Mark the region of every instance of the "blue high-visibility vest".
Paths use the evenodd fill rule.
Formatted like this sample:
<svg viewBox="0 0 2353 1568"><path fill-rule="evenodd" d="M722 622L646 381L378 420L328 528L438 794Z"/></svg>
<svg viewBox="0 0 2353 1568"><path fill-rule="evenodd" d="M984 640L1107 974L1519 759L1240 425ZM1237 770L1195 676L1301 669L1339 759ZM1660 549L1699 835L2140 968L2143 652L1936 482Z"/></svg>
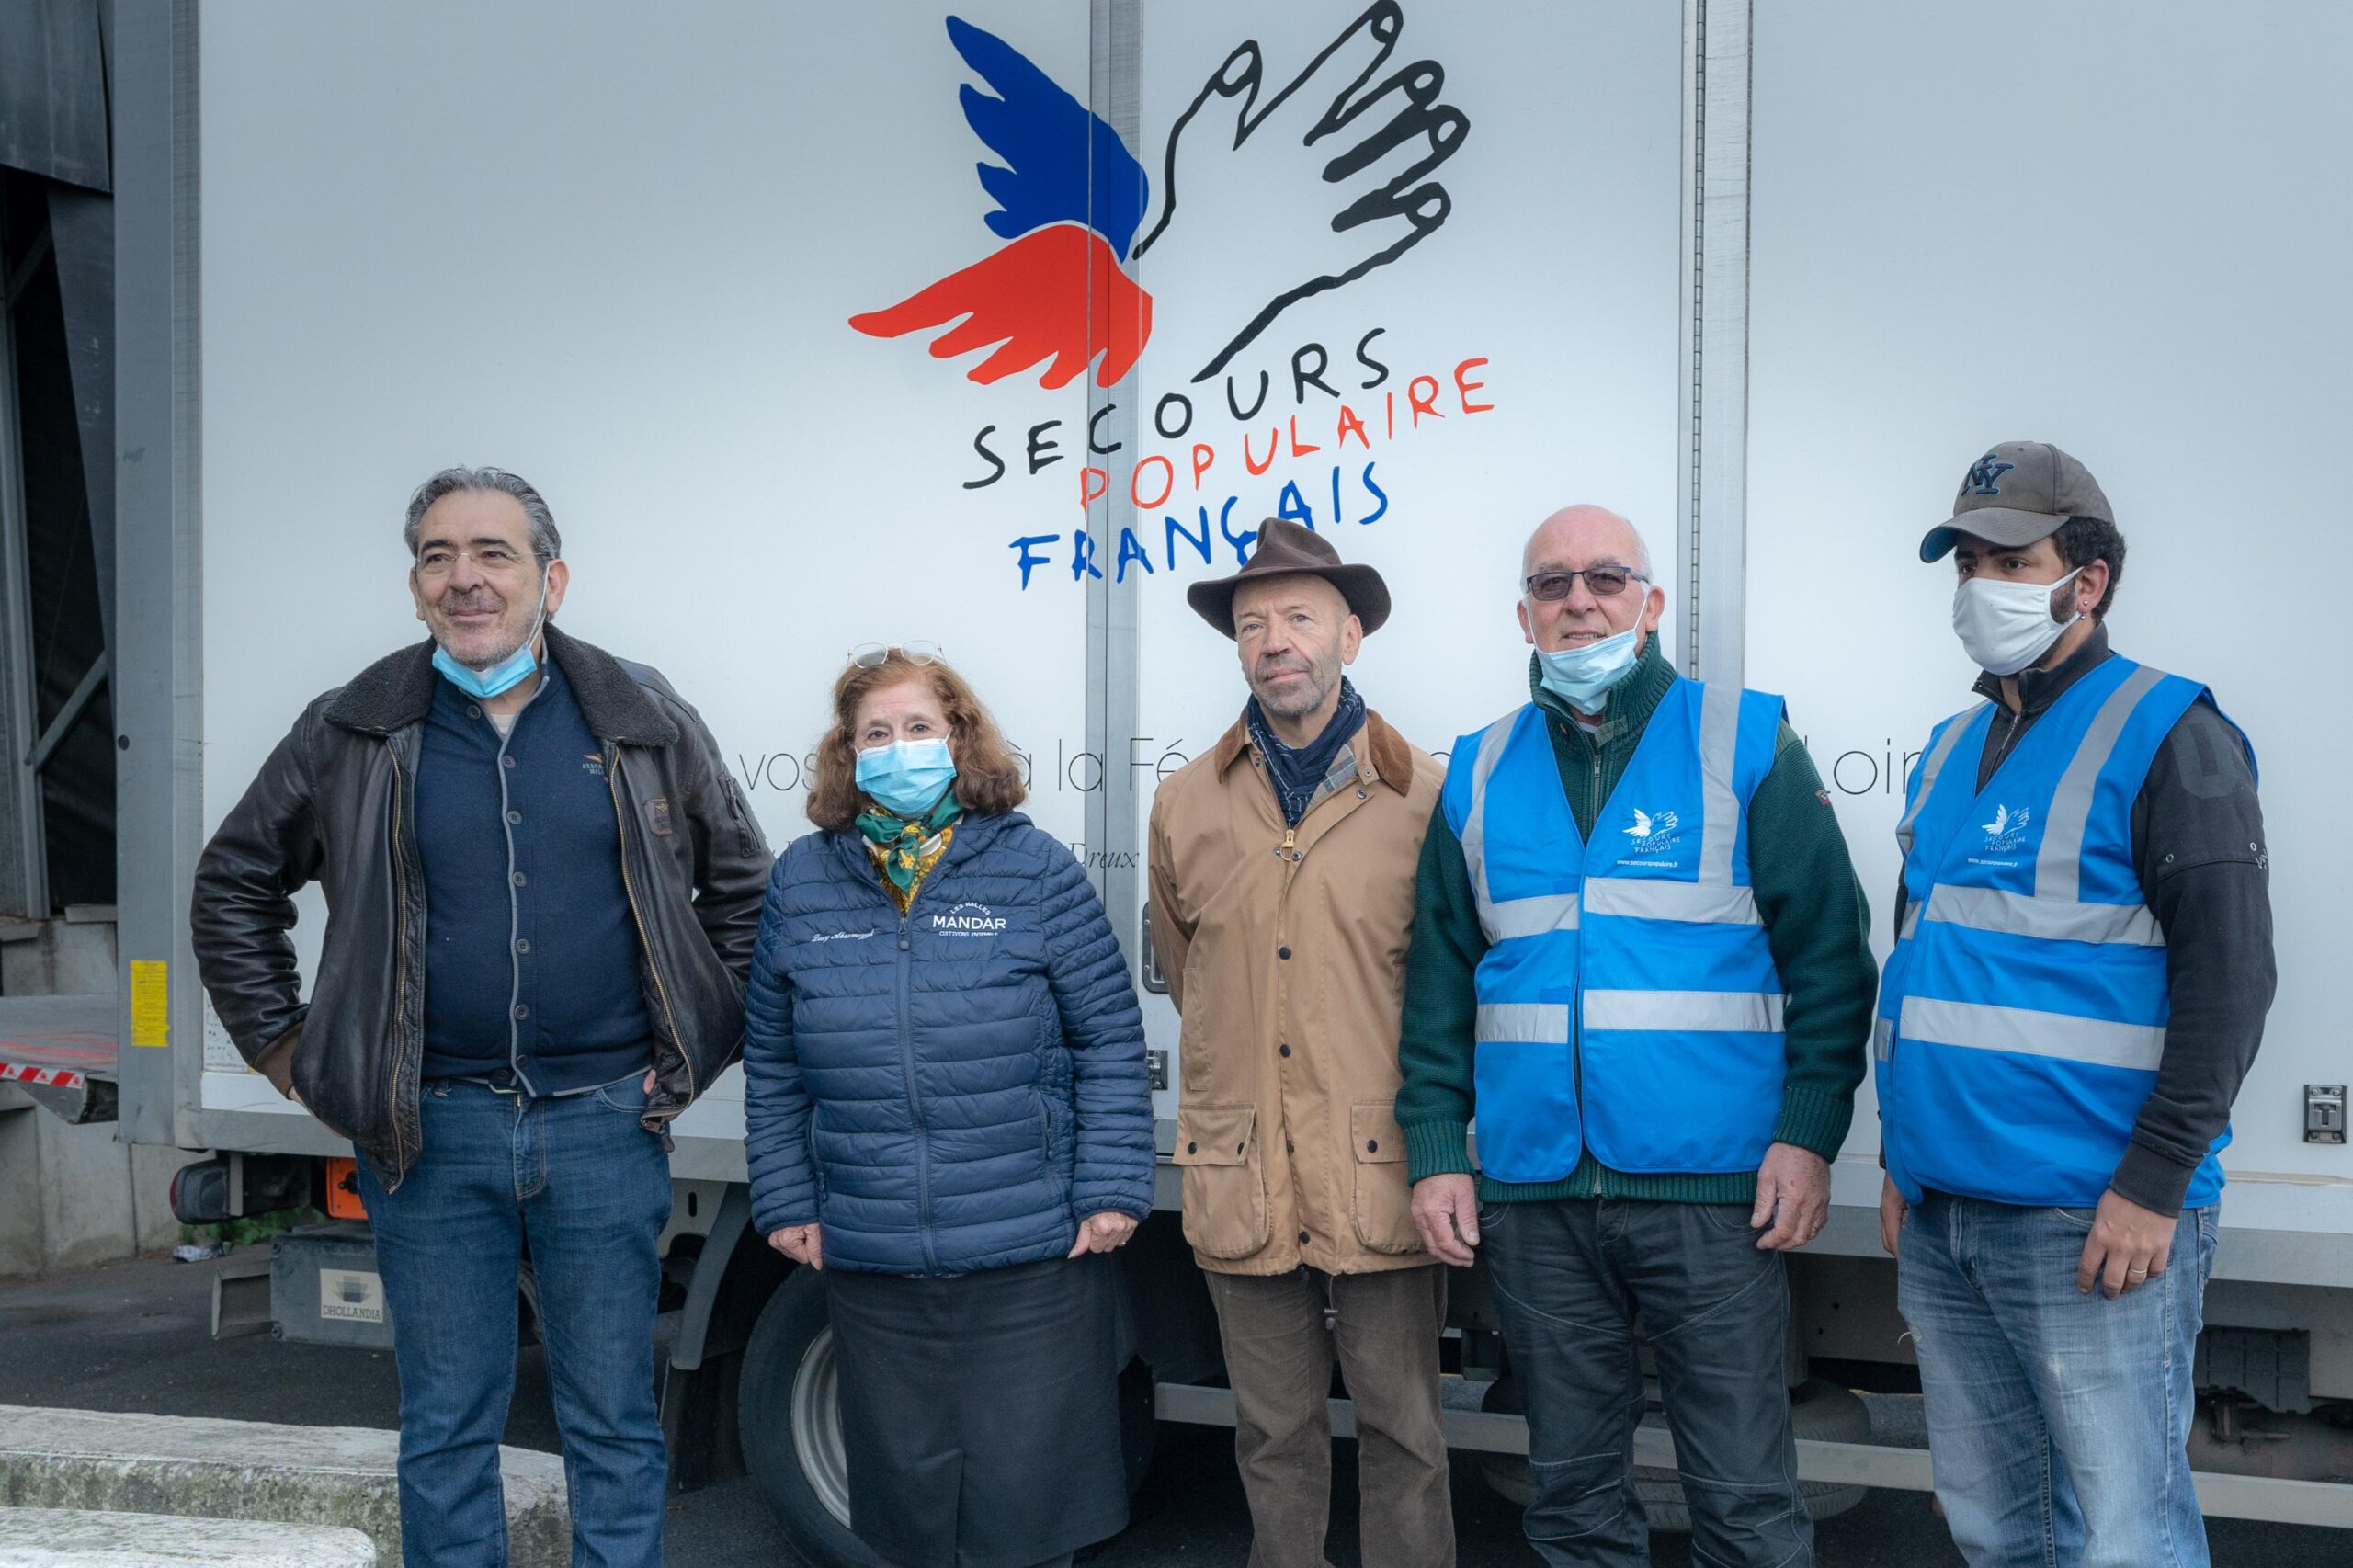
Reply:
<svg viewBox="0 0 2353 1568"><path fill-rule="evenodd" d="M1907 905L1900 937L1884 971L1874 1036L1874 1069L1887 1170L1910 1202L1929 1189L2020 1206L2091 1208L2106 1190L2156 1076L2170 1008L2165 941L2138 878L2131 839L2131 809L2163 740L2206 687L2116 656L2079 678L2037 720L1980 791L1974 778L1996 705L1985 702L1938 724L1907 784L1907 808L1898 828ZM2185 1199L2190 1208L2213 1202L2224 1183L2217 1154L2231 1138L2227 1128L2200 1165Z"/></svg>
<svg viewBox="0 0 2353 1568"><path fill-rule="evenodd" d="M1768 1147L1783 1095L1785 994L1749 884L1746 806L1773 764L1784 703L1775 696L1677 679L1664 696L1585 843L1570 809L1541 709L1529 704L1455 744L1440 803L1461 844L1488 949L1476 969L1475 1121L1479 1164L1491 1179L1517 1185L1565 1178L1587 1146L1605 1165L1630 1173L1753 1173Z"/></svg>

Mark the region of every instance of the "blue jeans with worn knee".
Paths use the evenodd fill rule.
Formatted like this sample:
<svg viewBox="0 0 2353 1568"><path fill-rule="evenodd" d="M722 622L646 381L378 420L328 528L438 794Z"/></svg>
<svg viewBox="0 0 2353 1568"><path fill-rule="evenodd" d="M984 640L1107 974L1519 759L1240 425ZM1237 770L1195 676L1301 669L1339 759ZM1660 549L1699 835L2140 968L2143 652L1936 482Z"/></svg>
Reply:
<svg viewBox="0 0 2353 1568"><path fill-rule="evenodd" d="M639 1123L646 1099L635 1074L588 1094L541 1099L463 1079L427 1082L420 1100L424 1150L397 1191L386 1192L362 1163L358 1172L393 1334L401 1392L400 1501L405 1568L504 1568L508 1550L497 1454L515 1381L519 1263L528 1244L564 1460L575 1568L659 1568L667 1469L654 1389L654 1337L659 1285L658 1239L669 1218L672 1192L664 1142Z"/></svg>
<svg viewBox="0 0 2353 1568"><path fill-rule="evenodd" d="M2216 1206L2183 1211L2165 1269L2115 1300L2077 1290L2075 1274L2094 1218L2093 1210L2021 1208L1931 1192L1907 1213L1899 1246L1899 1305L1916 1342L1936 1491L1955 1540L1972 1568L2206 1568L2209 1550L2185 1449L2194 1411L2193 1355L2219 1230Z"/></svg>

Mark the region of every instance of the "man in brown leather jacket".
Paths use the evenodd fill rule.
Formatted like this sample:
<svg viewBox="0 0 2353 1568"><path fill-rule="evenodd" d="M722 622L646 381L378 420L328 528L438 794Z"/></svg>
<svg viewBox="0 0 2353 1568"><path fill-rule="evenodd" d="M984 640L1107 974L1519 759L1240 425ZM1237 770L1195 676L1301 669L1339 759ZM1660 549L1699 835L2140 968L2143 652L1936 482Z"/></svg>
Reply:
<svg viewBox="0 0 2353 1568"><path fill-rule="evenodd" d="M1455 1556L1437 1366L1446 1301L1445 1268L1423 1251L1410 1210L1404 1136L1393 1118L1404 963L1413 918L1415 867L1442 771L1363 704L1341 672L1390 612L1389 593L1370 566L1342 564L1330 543L1298 525L1269 519L1239 574L1191 586L1188 602L1236 644L1253 699L1218 746L1160 786L1152 811L1150 853L1155 948L1182 1017L1180 1107L1174 1159L1183 1168L1184 1229L1211 1286L1236 1406L1236 1448L1255 1528L1250 1568L1322 1568L1330 1493L1327 1399L1336 1353L1353 1404L1359 1444L1363 1560L1369 1568L1444 1568Z"/></svg>
<svg viewBox="0 0 2353 1568"><path fill-rule="evenodd" d="M310 705L217 830L199 865L191 914L193 944L213 1007L245 1060L357 1148L402 1380L402 1543L410 1566L504 1561L497 1450L513 1380L519 1263L527 1239L566 1456L576 1554L603 1562L658 1565L666 1468L652 1377L659 1242L672 1202L664 1128L728 1064L741 1038L743 986L771 858L705 726L659 675L562 634L551 622L569 584L552 515L532 486L499 470L450 469L426 482L408 506L409 588L432 640L392 653ZM315 880L329 904L324 946L306 1006L292 944L293 893Z"/></svg>

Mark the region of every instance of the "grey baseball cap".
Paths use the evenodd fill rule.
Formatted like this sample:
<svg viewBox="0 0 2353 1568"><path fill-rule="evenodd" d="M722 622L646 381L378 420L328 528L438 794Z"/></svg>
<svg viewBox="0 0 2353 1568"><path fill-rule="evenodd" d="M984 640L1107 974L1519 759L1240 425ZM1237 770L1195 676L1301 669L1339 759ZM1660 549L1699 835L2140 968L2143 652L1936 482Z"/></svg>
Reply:
<svg viewBox="0 0 2353 1568"><path fill-rule="evenodd" d="M2052 535L2072 517L2086 516L2114 523L2110 504L2085 465L2058 448L2046 443L2021 441L1998 443L1970 466L1954 502L1954 517L1927 532L1918 550L1922 562L1936 562L1953 550L1959 534L1970 533L2001 546L2020 547Z"/></svg>

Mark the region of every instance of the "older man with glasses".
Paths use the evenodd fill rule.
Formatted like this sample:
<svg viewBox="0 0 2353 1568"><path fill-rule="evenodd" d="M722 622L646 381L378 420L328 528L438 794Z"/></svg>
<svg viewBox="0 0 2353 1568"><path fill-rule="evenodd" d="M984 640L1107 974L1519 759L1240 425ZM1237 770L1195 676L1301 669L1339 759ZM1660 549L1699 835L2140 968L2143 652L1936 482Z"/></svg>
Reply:
<svg viewBox="0 0 2353 1568"><path fill-rule="evenodd" d="M1865 1059L1875 979L1865 901L1818 773L1774 696L1679 678L1654 635L1665 601L1642 540L1626 518L1584 505L1547 517L1525 547L1518 622L1530 645L1530 702L1457 742L1421 854L1405 990L1397 1117L1407 1140L1415 1220L1430 1253L1466 1267L1483 1245L1515 1380L1528 1410L1536 1494L1523 1522L1531 1545L1554 1568L1628 1568L1647 1561L1647 1524L1633 1487L1632 1435L1648 1399L1635 1323L1652 1351L1692 1515L1695 1561L1766 1568L1811 1563L1813 1532L1798 1484L1786 1374L1789 1314L1783 1254L1818 1234ZM1477 1117L1476 1176L1467 1133Z"/></svg>

